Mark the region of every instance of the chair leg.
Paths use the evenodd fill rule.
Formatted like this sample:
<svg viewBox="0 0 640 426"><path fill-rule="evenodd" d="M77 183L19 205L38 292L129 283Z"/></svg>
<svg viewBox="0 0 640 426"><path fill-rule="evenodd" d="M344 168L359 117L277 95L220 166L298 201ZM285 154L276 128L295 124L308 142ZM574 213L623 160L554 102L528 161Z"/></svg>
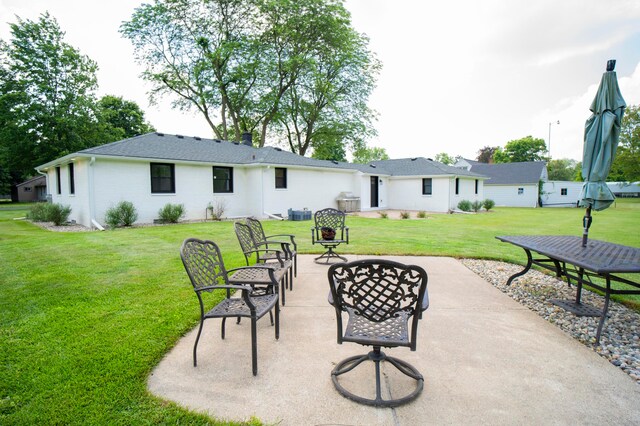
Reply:
<svg viewBox="0 0 640 426"><path fill-rule="evenodd" d="M225 329L226 317L224 317L222 318L221 327L221 337L224 341L225 337Z"/></svg>
<svg viewBox="0 0 640 426"><path fill-rule="evenodd" d="M293 260L294 260L294 274L297 278L297 253L296 253Z"/></svg>
<svg viewBox="0 0 640 426"><path fill-rule="evenodd" d="M203 328L204 318L201 318L199 328L194 345L193 352L193 359L194 367L198 366L197 365L197 360L196 355L197 347L201 333Z"/></svg>
<svg viewBox="0 0 640 426"><path fill-rule="evenodd" d="M257 319L253 316L251 319L251 326L252 360L252 371L254 376L256 376L258 371L257 360L257 326L256 328Z"/></svg>
<svg viewBox="0 0 640 426"><path fill-rule="evenodd" d="M286 301L285 298L285 291L287 276L287 274L284 274L280 284L282 296L281 294L282 304L282 306L284 306Z"/></svg>
<svg viewBox="0 0 640 426"><path fill-rule="evenodd" d="M334 386L338 392L347 398L359 403L379 407L396 407L409 402L416 398L422 392L424 385L424 378L415 368L408 363L399 359L388 356L381 351L380 347L374 346L374 350L365 355L361 355L350 357L338 363L331 373ZM338 380L338 376L349 372L365 361L373 361L375 365L376 399L364 398L349 391L342 386ZM387 361L402 373L416 381L416 388L409 394L400 398L392 399L382 399L382 388L380 368L380 362Z"/></svg>
<svg viewBox="0 0 640 426"><path fill-rule="evenodd" d="M328 247L328 250L320 256L316 258L315 257L315 262L320 263L329 264L332 259L339 259L340 261L347 262L347 258L339 255L333 250L333 247ZM324 262L320 261L324 259Z"/></svg>
<svg viewBox="0 0 640 426"><path fill-rule="evenodd" d="M280 304L276 303L275 308L275 337L277 341L279 338L279 322L280 310L279 305Z"/></svg>

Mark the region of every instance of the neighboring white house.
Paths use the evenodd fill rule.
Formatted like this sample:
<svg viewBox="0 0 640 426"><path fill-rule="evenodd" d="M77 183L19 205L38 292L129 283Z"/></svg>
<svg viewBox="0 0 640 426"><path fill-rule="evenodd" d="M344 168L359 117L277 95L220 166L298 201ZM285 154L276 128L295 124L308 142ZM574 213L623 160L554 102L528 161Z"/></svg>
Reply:
<svg viewBox="0 0 640 426"><path fill-rule="evenodd" d="M547 181L543 183L541 199L543 207L576 207L583 187L583 182L569 181Z"/></svg>
<svg viewBox="0 0 640 426"><path fill-rule="evenodd" d="M625 198L636 198L640 197L640 182L607 182L608 187L613 193L616 197Z"/></svg>
<svg viewBox="0 0 640 426"><path fill-rule="evenodd" d="M540 182L548 179L546 163L542 161L489 164L466 159L458 159L455 166L490 178L484 184L484 198L493 200L497 206L522 207L535 207L539 206Z"/></svg>
<svg viewBox="0 0 640 426"><path fill-rule="evenodd" d="M263 218L272 215L286 216L289 208L316 210L328 207L337 207L336 197L343 191L360 198L361 210L390 209L405 209L444 212L455 209L460 199L483 200L486 195L483 191L484 176L422 158L377 161L365 165L308 158L272 147L256 148L248 144L157 133L144 135L80 151L39 166L36 170L47 175L48 187L53 202L72 206L71 219L87 226L104 225L106 211L121 201L132 201L138 212L138 223L149 223L158 217L158 210L168 203L184 205L187 212L186 219L204 219L208 204L224 203L226 217L254 216Z"/></svg>

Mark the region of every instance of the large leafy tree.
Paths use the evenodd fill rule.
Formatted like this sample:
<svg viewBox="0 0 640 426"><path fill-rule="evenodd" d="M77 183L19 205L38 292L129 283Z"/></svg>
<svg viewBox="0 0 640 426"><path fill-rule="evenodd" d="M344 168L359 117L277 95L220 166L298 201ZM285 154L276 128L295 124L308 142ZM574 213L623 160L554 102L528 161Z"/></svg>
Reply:
<svg viewBox="0 0 640 426"><path fill-rule="evenodd" d="M546 145L544 140L530 136L525 137L520 139L509 141L504 148L494 150L493 159L495 163L519 162L538 161L544 161L548 159L545 157L546 149Z"/></svg>
<svg viewBox="0 0 640 426"><path fill-rule="evenodd" d="M501 148L495 147L485 146L478 151L477 161L483 163L493 163L494 161L494 153Z"/></svg>
<svg viewBox="0 0 640 426"><path fill-rule="evenodd" d="M101 137L105 143L119 140L150 132L155 131L154 127L144 120L144 112L135 102L126 100L121 97L110 95L106 95L99 100L97 106L98 118L102 131Z"/></svg>
<svg viewBox="0 0 640 426"><path fill-rule="evenodd" d="M263 146L267 138L288 144L292 151L304 154L313 146L317 152L336 150L319 148L322 143L334 144L337 137L348 140L370 135L372 114L366 107L366 100L372 90L377 64L366 48L366 39L352 30L349 16L340 0L158 0L138 7L130 20L122 25L121 33L133 43L136 59L146 67L142 77L152 84L151 99L171 95L176 108L199 110L217 138L239 140L243 132L258 134L258 146Z"/></svg>
<svg viewBox="0 0 640 426"><path fill-rule="evenodd" d="M384 148L376 147L369 147L365 145L361 145L353 151L353 163L367 164L373 161L386 160L390 159Z"/></svg>
<svg viewBox="0 0 640 426"><path fill-rule="evenodd" d="M627 108L621 124L621 130L618 149L612 167L608 180L632 182L640 181L640 105L632 105Z"/></svg>
<svg viewBox="0 0 640 426"><path fill-rule="evenodd" d="M456 162L455 158L445 152L442 152L435 155L435 161L439 162L446 165L452 165Z"/></svg>
<svg viewBox="0 0 640 426"><path fill-rule="evenodd" d="M564 181L571 181L575 180L576 175L580 173L580 169L578 167L578 163L576 160L568 159L556 159L550 160L547 164L548 178L549 180Z"/></svg>
<svg viewBox="0 0 640 426"><path fill-rule="evenodd" d="M97 87L96 74L97 64L63 41L64 34L55 19L45 12L37 21L17 19L17 23L10 24L12 39L8 42L0 41L0 160L4 176L9 175L12 185L32 175L34 166L94 144L97 138L95 124L95 103L94 92Z"/></svg>

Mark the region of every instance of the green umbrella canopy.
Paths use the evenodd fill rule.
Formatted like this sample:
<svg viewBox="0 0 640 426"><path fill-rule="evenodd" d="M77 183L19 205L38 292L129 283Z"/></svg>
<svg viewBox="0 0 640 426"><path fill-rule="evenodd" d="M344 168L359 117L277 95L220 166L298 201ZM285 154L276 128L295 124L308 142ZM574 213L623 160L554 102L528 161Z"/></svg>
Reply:
<svg viewBox="0 0 640 426"><path fill-rule="evenodd" d="M579 205L583 207L592 208L597 211L603 210L610 206L615 198L605 182L611 168L615 155L619 139L622 119L626 105L619 89L616 73L612 70L616 61L610 61L614 64L608 64L607 71L603 75L595 98L590 107L592 114L586 122L584 140L584 149L582 167L582 175L585 182L580 197Z"/></svg>

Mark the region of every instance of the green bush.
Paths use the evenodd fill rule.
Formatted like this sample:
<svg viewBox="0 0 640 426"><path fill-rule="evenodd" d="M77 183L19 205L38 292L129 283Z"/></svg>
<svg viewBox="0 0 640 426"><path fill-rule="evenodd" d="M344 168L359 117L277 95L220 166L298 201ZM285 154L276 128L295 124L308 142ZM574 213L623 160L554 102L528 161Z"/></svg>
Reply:
<svg viewBox="0 0 640 426"><path fill-rule="evenodd" d="M60 204L55 203L49 205L48 209L48 221L53 222L57 226L62 225L68 221L69 216L71 212L71 206L64 206Z"/></svg>
<svg viewBox="0 0 640 426"><path fill-rule="evenodd" d="M381 218L386 219L388 218L388 213L384 211L381 211L377 213L379 214Z"/></svg>
<svg viewBox="0 0 640 426"><path fill-rule="evenodd" d="M427 217L425 216L427 216L425 211L420 211L417 213L417 217L423 219Z"/></svg>
<svg viewBox="0 0 640 426"><path fill-rule="evenodd" d="M494 207L495 206L495 202L494 201L490 199L486 199L483 203L483 207L488 211Z"/></svg>
<svg viewBox="0 0 640 426"><path fill-rule="evenodd" d="M70 214L72 210L70 206L66 206L56 203L39 203L32 206L27 216L31 220L37 222L53 222L57 227L67 222Z"/></svg>
<svg viewBox="0 0 640 426"><path fill-rule="evenodd" d="M48 215L49 203L38 203L33 205L30 209L29 213L27 214L27 218L33 221L38 222L48 222Z"/></svg>
<svg viewBox="0 0 640 426"><path fill-rule="evenodd" d="M400 213L400 217L403 219L409 219L410 217L410 213L405 211L403 211Z"/></svg>
<svg viewBox="0 0 640 426"><path fill-rule="evenodd" d="M175 204L167 203L164 207L160 209L158 213L160 220L164 223L177 223L181 218L185 216L186 212L183 204Z"/></svg>
<svg viewBox="0 0 640 426"><path fill-rule="evenodd" d="M470 201L468 200L463 200L459 202L457 207L462 211L467 212L471 211L472 205Z"/></svg>
<svg viewBox="0 0 640 426"><path fill-rule="evenodd" d="M108 226L112 228L115 228L119 226L131 226L137 219L138 215L135 206L130 201L122 201L115 206L107 210L105 217L105 221Z"/></svg>
<svg viewBox="0 0 640 426"><path fill-rule="evenodd" d="M484 202L477 200L471 204L471 207L474 212L478 212L482 207Z"/></svg>

